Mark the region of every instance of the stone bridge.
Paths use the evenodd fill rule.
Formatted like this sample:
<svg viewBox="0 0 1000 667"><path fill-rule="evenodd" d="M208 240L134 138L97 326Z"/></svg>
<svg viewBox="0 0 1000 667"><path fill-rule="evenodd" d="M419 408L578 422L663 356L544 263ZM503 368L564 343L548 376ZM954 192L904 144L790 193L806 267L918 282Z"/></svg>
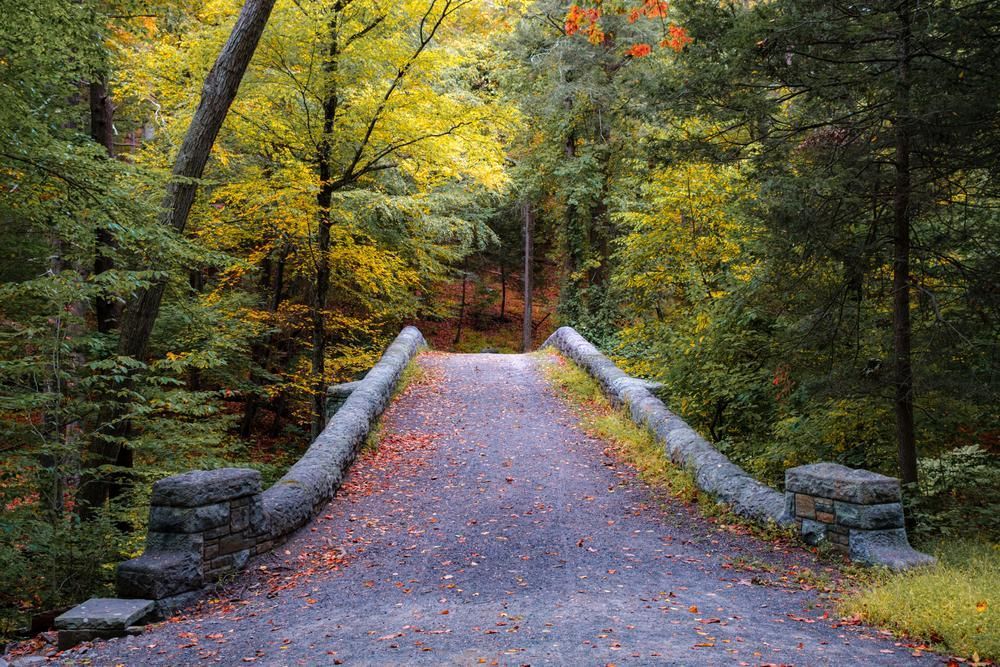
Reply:
<svg viewBox="0 0 1000 667"><path fill-rule="evenodd" d="M57 619L62 648L84 641L140 632L139 625L182 611L183 620L63 655L100 664L187 664L198 662L289 664L607 664L758 664L762 663L855 664L868 658L882 664L910 664L912 657L864 626L839 627L809 578L836 581L838 568L785 540L773 543L719 528L676 500L644 484L603 443L580 430L575 415L539 374L542 363L576 363L595 379L611 402L650 432L673 462L688 469L700 487L749 520L793 528L808 544L825 543L859 563L900 569L931 562L907 545L898 480L825 462L789 470L783 493L752 479L666 407L653 383L630 377L570 327L559 328L544 345L567 361L546 361L545 355L451 355L429 352L418 329L405 328L363 380L331 388L327 428L279 481L265 491L258 472L246 469L195 471L159 481L153 486L145 553L118 566L118 599L92 599ZM393 402L394 391L409 363L419 363L426 377ZM350 470L372 429L382 419L381 446Z"/></svg>

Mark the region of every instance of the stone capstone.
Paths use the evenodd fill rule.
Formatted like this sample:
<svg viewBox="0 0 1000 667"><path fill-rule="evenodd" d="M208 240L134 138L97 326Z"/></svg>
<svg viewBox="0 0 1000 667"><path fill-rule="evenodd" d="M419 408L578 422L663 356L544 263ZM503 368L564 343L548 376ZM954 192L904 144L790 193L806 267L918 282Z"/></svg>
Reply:
<svg viewBox="0 0 1000 667"><path fill-rule="evenodd" d="M255 494L261 493L261 474L256 470L240 468L223 468L214 470L198 470L170 477L154 483L150 502L151 506L200 507Z"/></svg>
<svg viewBox="0 0 1000 667"><path fill-rule="evenodd" d="M861 469L853 469L839 464L826 462L801 466L786 470L785 479L785 491L789 492L821 497L864 505L899 502L901 497L900 485L898 479Z"/></svg>

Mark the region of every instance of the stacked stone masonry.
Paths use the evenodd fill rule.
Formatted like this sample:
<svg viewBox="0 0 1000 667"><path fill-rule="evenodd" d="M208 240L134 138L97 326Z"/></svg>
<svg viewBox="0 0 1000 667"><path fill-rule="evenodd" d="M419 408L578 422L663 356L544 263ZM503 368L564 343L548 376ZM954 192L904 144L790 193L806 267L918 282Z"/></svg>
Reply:
<svg viewBox="0 0 1000 667"><path fill-rule="evenodd" d="M754 479L666 407L662 399L663 387L657 383L630 377L571 327L561 327L542 346L554 348L593 377L613 404L626 410L632 421L648 430L662 445L672 462L690 470L698 486L727 504L738 514L760 521L773 521L781 525L795 523L806 541L815 544L825 540L860 563L901 569L933 562L932 558L910 548L906 537L898 480L862 470L854 470L829 462L787 470L785 495Z"/></svg>
<svg viewBox="0 0 1000 667"><path fill-rule="evenodd" d="M271 550L313 517L318 509L333 496L375 421L387 406L405 368L425 343L418 329L406 327L364 379L330 392L333 403L326 428L297 463L271 488L262 492L260 475L256 470L232 468L189 472L156 482L153 487L145 552L139 557L119 564L117 583L119 597L154 601L161 616L194 600L204 586L244 567L250 558Z"/></svg>
<svg viewBox="0 0 1000 667"><path fill-rule="evenodd" d="M161 606L184 602L184 594L198 589L245 565L250 556L260 553L269 536L263 508L260 474L256 470L228 468L208 471L195 471L158 481L153 488L145 553L140 557L121 564L118 570L118 590L122 597L151 599L161 601Z"/></svg>
<svg viewBox="0 0 1000 667"><path fill-rule="evenodd" d="M911 548L907 539L899 480L865 470L853 469L835 463L819 463L787 469L785 487L788 512L792 515L804 540L811 544L827 543L834 549L847 555L855 562L871 565L883 565L897 570L933 562L931 558Z"/></svg>

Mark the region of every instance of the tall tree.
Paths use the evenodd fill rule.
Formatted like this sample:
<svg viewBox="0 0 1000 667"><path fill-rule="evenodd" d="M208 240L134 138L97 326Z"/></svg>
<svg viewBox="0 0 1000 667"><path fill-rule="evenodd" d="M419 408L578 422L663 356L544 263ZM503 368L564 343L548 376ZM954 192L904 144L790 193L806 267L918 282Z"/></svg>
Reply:
<svg viewBox="0 0 1000 667"><path fill-rule="evenodd" d="M996 167L1000 150L1000 136L995 129L997 74L981 64L997 57L998 43L990 33L999 15L996 6L977 2L921 2L890 2L772 2L753 5L684 3L696 41L685 69L686 93L694 110L713 114L726 129L715 136L729 136L729 147L753 159L767 188L789 187L769 202L772 224L792 240L823 239L838 244L813 248L811 252L833 251L845 265L845 288L861 284L855 279L888 264L892 277L891 295L893 391L899 471L904 483L917 481L914 400L920 386L913 366L912 295L916 289L929 293L926 282L914 275L914 250L919 253L917 268L924 272L940 259L943 248L913 245L916 227L943 232L958 205L984 206L996 195L995 188L976 174Z"/></svg>
<svg viewBox="0 0 1000 667"><path fill-rule="evenodd" d="M246 0L229 37L203 83L201 99L176 156L161 208L160 224L178 233L184 232L197 190L198 181L202 176L216 138L235 98L244 74L251 61L276 0ZM121 354L140 359L145 355L166 286L164 281L158 280L151 287L139 289L125 310L119 338L119 350Z"/></svg>
<svg viewBox="0 0 1000 667"><path fill-rule="evenodd" d="M246 0L229 37L219 54L203 85L201 99L178 151L162 203L159 223L169 231L180 235L184 231L197 189L198 181L202 176L213 146L272 11L275 0ZM128 432L129 422L123 419L120 410L118 416L109 418L110 432L94 441L89 458L90 473L78 494L85 512L102 506L117 485L104 474L96 472L101 466L110 465L127 468L133 465L133 453L123 439ZM138 288L126 307L120 322L118 344L119 354L141 360L145 357L153 327L158 316L166 285L166 278L156 278L151 285Z"/></svg>
<svg viewBox="0 0 1000 667"><path fill-rule="evenodd" d="M534 237L535 233L534 214L531 202L524 202L522 206L524 259L523 274L523 304L522 351L527 352L531 351L533 343L534 325L533 321L534 261Z"/></svg>

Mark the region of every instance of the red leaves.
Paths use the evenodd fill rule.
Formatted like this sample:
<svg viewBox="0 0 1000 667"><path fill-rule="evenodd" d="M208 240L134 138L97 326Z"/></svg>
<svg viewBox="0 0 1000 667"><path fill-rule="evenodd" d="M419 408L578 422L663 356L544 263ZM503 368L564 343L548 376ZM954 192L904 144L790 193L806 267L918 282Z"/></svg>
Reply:
<svg viewBox="0 0 1000 667"><path fill-rule="evenodd" d="M641 10L642 14L649 18L661 18L666 17L669 9L668 3L663 0L646 0Z"/></svg>
<svg viewBox="0 0 1000 667"><path fill-rule="evenodd" d="M564 20L564 29L567 37L580 33L585 34L590 44L599 45L609 42L608 37L601 26L600 21L602 15L599 1L592 7L582 7L576 4L570 5ZM644 18L662 22L668 14L670 4L665 0L644 0L641 5L619 13L626 13L628 22L633 24ZM693 40L684 28L671 23L666 28L666 33L659 43L660 47L679 52ZM645 57L652 52L652 46L647 43L637 43L628 47L624 52L626 56L637 58Z"/></svg>
<svg viewBox="0 0 1000 667"><path fill-rule="evenodd" d="M587 36L589 42L596 45L604 42L606 37L600 26L599 21L601 13L600 7L583 8L573 3L569 9L565 18L564 28L567 35L573 35L582 30Z"/></svg>
<svg viewBox="0 0 1000 667"><path fill-rule="evenodd" d="M629 56L639 58L644 57L650 54L652 50L651 46L646 43L637 43L624 52Z"/></svg>
<svg viewBox="0 0 1000 667"><path fill-rule="evenodd" d="M674 24L670 24L668 27L669 36L660 42L660 46L669 48L677 52L682 51L685 46L693 41L685 29Z"/></svg>
<svg viewBox="0 0 1000 667"><path fill-rule="evenodd" d="M432 451L439 434L423 434L409 432L400 434L390 433L383 435L376 450L364 450L359 456L359 460L342 487L343 491L355 498L366 497L382 492L400 477L413 472L414 468L423 466L425 462L418 455Z"/></svg>

